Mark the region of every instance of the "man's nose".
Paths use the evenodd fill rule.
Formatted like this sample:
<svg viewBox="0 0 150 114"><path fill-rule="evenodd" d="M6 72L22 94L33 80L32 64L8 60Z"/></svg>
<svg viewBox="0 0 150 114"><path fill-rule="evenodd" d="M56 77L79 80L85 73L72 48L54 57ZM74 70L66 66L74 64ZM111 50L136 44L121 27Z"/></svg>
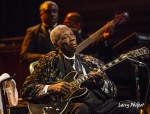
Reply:
<svg viewBox="0 0 150 114"><path fill-rule="evenodd" d="M70 40L71 42L76 40L76 38L74 37L70 37Z"/></svg>
<svg viewBox="0 0 150 114"><path fill-rule="evenodd" d="M54 16L56 13L54 11L50 11L49 14L49 15Z"/></svg>

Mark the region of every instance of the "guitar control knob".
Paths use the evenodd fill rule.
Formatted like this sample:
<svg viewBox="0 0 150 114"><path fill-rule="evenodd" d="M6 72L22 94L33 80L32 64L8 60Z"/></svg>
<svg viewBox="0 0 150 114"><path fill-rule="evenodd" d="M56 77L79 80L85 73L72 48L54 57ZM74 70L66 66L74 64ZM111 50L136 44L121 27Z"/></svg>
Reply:
<svg viewBox="0 0 150 114"><path fill-rule="evenodd" d="M53 110L54 108L50 106L49 109Z"/></svg>
<svg viewBox="0 0 150 114"><path fill-rule="evenodd" d="M42 112L43 110L43 114L46 114L47 110L48 112L48 107L46 106L47 107L43 107Z"/></svg>
<svg viewBox="0 0 150 114"><path fill-rule="evenodd" d="M61 110L58 108L56 108L56 112L59 112Z"/></svg>
<svg viewBox="0 0 150 114"><path fill-rule="evenodd" d="M57 104L58 103L54 103L55 107Z"/></svg>

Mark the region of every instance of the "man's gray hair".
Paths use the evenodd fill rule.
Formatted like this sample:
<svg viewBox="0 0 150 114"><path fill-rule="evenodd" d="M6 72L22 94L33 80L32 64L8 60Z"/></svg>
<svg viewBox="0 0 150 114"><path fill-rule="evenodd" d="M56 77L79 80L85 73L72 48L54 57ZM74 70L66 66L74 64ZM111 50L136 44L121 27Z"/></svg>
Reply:
<svg viewBox="0 0 150 114"><path fill-rule="evenodd" d="M58 6L55 2L48 0L50 1L46 1L41 4L39 9L40 13L42 11L45 4L50 4L55 5L55 6L57 9L58 11Z"/></svg>
<svg viewBox="0 0 150 114"><path fill-rule="evenodd" d="M52 30L50 34L50 38L53 44L57 43L62 34L63 32L64 34L64 30L68 29L72 30L70 28L65 25L59 25L57 26Z"/></svg>

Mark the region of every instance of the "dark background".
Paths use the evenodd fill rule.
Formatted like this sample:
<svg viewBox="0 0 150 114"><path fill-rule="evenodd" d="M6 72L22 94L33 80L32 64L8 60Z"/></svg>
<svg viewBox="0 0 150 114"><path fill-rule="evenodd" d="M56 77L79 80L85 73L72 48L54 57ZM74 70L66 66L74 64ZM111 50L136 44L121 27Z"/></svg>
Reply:
<svg viewBox="0 0 150 114"><path fill-rule="evenodd" d="M59 8L59 23L62 23L65 16L68 12L73 11L77 11L83 16L84 22L85 23L84 30L89 33L93 33L95 31L100 28L109 21L114 18L114 15L121 12L128 12L130 16L128 21L124 24L116 28L116 31L111 39L112 40L111 42L115 43L119 40L123 38L133 32L148 33L150 33L150 1L148 0L52 0L54 1L58 4ZM27 28L36 24L40 22L39 14L38 10L39 6L44 0L1 0L0 7L0 38L19 36L24 36Z"/></svg>
<svg viewBox="0 0 150 114"><path fill-rule="evenodd" d="M119 41L124 39L132 33L135 32L139 33L150 34L150 0L53 0L58 4L59 8L59 23L62 23L64 18L66 14L72 11L76 11L80 13L83 17L84 23L84 31L88 33L92 33L94 32L103 26L109 21L114 18L115 14L124 12L125 11L129 13L129 18L127 22L121 25L119 25L115 28L115 32L108 38L108 42L111 46L115 46ZM7 72L10 74L16 73L17 77L15 78L19 92L22 84L27 75L29 75L28 66L23 65L20 61L19 56L21 45L23 39L27 28L36 24L40 23L39 13L38 9L40 5L44 0L1 0L0 3L0 45L0 74ZM116 78L112 78L118 85L119 91L124 99L129 97L135 100L136 96L135 93L134 68L131 64L127 63L123 63L111 69L109 75ZM125 47L127 48L123 50L131 49L131 45L137 47L137 42L133 42L129 45L120 44ZM147 79L142 77L144 81L141 82L145 84L144 87L144 93L142 97L145 98L145 92L147 87L146 83ZM19 37L19 45L17 42ZM148 43L143 45L149 45ZM150 63L148 59L148 64ZM13 41L14 38L15 44ZM5 43L8 41L9 43Z"/></svg>

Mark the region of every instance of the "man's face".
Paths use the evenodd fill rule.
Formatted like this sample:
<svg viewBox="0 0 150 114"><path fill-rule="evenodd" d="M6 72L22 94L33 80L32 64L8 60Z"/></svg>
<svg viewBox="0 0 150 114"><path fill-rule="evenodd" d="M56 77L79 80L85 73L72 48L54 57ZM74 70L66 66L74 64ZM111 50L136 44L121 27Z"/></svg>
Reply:
<svg viewBox="0 0 150 114"><path fill-rule="evenodd" d="M58 10L56 6L52 4L45 4L44 6L43 4L43 8L40 12L40 16L43 23L44 22L46 24L50 26L52 26L57 23L58 19Z"/></svg>
<svg viewBox="0 0 150 114"><path fill-rule="evenodd" d="M76 42L76 38L74 34L71 29L67 28L69 29L66 28L64 29L63 29L62 33L59 39L57 44L59 49L67 56L73 56L73 55L76 50L77 46Z"/></svg>
<svg viewBox="0 0 150 114"><path fill-rule="evenodd" d="M66 17L64 21L64 24L71 28L78 30L79 28L79 24L81 23L77 23L74 21L74 17L71 15L70 15ZM71 16L72 16L72 17L71 18Z"/></svg>

